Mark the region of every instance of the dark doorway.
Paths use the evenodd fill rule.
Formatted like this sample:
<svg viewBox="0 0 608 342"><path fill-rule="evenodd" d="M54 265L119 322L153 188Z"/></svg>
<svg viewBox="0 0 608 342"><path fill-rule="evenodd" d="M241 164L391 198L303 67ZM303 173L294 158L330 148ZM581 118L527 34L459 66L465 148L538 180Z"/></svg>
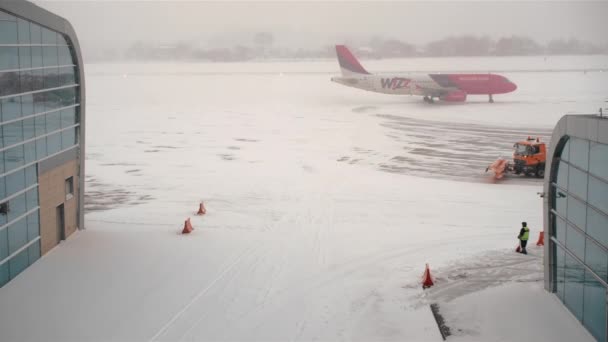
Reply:
<svg viewBox="0 0 608 342"><path fill-rule="evenodd" d="M57 224L57 243L61 242L60 241L65 239L65 225L64 208L64 204L60 204L62 205L57 206L56 210Z"/></svg>

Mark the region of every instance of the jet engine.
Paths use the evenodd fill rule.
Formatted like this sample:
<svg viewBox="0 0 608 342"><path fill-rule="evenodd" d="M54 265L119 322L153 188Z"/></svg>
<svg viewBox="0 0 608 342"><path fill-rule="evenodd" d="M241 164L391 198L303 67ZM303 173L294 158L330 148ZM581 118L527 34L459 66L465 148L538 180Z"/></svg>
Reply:
<svg viewBox="0 0 608 342"><path fill-rule="evenodd" d="M455 90L440 97L441 100L451 102L461 102L466 101L467 95L467 93L461 90Z"/></svg>

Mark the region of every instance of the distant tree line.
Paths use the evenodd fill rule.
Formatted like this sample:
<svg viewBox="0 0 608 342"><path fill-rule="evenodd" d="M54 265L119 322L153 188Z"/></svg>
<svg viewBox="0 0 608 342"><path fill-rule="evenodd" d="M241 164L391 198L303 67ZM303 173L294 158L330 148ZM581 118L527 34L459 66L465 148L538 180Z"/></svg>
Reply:
<svg viewBox="0 0 608 342"><path fill-rule="evenodd" d="M417 46L400 40L374 37L363 43L349 44L358 56L366 58L440 57L467 56L517 56L540 55L575 55L608 54L608 45L600 46L573 38L552 40L543 45L528 37L522 36L503 37L495 40L485 36L462 35L449 37L431 42L423 46ZM231 62L274 58L283 59L330 58L335 56L334 46L326 46L310 49L289 49L275 46L275 39L271 33L259 32L252 37L250 44L242 44L229 47L198 47L193 44L182 42L171 44L165 44L138 42L132 45L125 51L105 51L92 59L106 60L112 59L147 60L198 60Z"/></svg>

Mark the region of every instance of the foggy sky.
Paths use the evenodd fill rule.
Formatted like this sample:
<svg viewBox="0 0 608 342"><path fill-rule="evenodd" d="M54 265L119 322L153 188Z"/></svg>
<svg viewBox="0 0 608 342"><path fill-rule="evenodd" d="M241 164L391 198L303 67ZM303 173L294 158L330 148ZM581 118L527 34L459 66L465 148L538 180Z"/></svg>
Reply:
<svg viewBox="0 0 608 342"><path fill-rule="evenodd" d="M352 38L367 39L375 35L396 39L420 45L452 35L468 34L489 36L494 39L501 36L522 35L528 36L543 44L552 39L573 37L599 44L608 44L608 1L588 2L579 1L563 2L532 1L520 2L472 1L420 1L398 2L347 1L333 2L291 1L274 2L244 1L238 2L166 1L62 1L40 0L35 3L64 17L71 22L84 45L119 47L138 41L166 43L180 41L218 45L249 44L254 32L265 31L272 32L275 37L275 45L289 47L313 47L347 41Z"/></svg>

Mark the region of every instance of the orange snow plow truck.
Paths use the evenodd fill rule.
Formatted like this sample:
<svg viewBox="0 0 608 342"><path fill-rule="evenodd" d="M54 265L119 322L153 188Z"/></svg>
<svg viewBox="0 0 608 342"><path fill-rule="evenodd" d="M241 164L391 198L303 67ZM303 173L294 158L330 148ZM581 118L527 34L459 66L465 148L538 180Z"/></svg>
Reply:
<svg viewBox="0 0 608 342"><path fill-rule="evenodd" d="M511 173L518 175L522 174L526 176L534 176L540 178L544 177L546 154L546 144L538 138L534 139L534 138L529 137L524 141L517 142L513 146L513 161L510 162L502 158L497 159L496 161L486 168L486 172L493 171L495 179L502 179L506 173Z"/></svg>

